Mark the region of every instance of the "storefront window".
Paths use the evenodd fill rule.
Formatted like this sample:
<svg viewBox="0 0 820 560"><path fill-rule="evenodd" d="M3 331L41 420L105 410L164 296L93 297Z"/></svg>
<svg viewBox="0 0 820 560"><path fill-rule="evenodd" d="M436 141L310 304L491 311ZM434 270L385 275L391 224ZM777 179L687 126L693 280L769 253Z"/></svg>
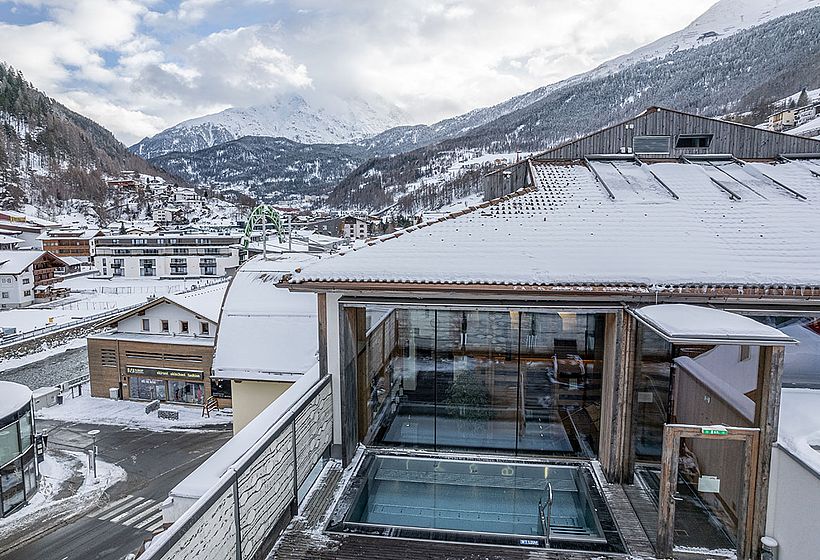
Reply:
<svg viewBox="0 0 820 560"><path fill-rule="evenodd" d="M18 459L0 468L0 489L2 489L3 514L5 515L18 506L23 503L25 499L21 459Z"/></svg>
<svg viewBox="0 0 820 560"><path fill-rule="evenodd" d="M211 379L211 392L212 396L220 398L232 398L231 385L231 381L227 380Z"/></svg>
<svg viewBox="0 0 820 560"><path fill-rule="evenodd" d="M166 387L166 382L163 380L133 376L130 379L131 389L130 394L132 398L143 400L159 400L163 401L167 400Z"/></svg>
<svg viewBox="0 0 820 560"><path fill-rule="evenodd" d="M204 400L204 383L195 383L180 381L169 381L170 401L191 404L203 404Z"/></svg>
<svg viewBox="0 0 820 560"><path fill-rule="evenodd" d="M604 314L550 313L529 313L504 311L411 309L397 308L376 314L364 309L349 310L346 333L360 343L344 345L357 353L345 360L348 372L358 377L359 438L364 442L445 450L493 450L510 452L586 456L597 455L603 360Z"/></svg>
<svg viewBox="0 0 820 560"><path fill-rule="evenodd" d="M4 464L10 461L19 455L21 451L18 432L18 422L14 422L4 427L0 428L0 464Z"/></svg>

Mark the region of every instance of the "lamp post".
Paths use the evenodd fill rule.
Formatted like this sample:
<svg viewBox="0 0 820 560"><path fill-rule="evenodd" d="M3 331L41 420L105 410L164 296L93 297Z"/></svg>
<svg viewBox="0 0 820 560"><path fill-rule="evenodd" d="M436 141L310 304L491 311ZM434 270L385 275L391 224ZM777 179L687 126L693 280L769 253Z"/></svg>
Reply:
<svg viewBox="0 0 820 560"><path fill-rule="evenodd" d="M89 453L89 470L92 475L93 473L93 480L96 484L97 479L97 475L96 458L97 454L96 437L101 431L97 429L94 429L87 432L88 435L92 436L92 447Z"/></svg>

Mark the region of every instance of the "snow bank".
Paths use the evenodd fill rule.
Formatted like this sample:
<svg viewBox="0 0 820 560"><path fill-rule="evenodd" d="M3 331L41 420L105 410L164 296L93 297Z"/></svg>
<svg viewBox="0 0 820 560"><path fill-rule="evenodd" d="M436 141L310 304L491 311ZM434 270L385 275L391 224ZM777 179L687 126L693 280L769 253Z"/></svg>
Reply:
<svg viewBox="0 0 820 560"><path fill-rule="evenodd" d="M808 467L820 474L820 440L820 390L791 388L782 389L778 441L778 445L797 457Z"/></svg>
<svg viewBox="0 0 820 560"><path fill-rule="evenodd" d="M17 542L30 539L40 533L46 532L56 525L74 517L81 516L99 504L107 489L127 478L126 471L119 466L97 459L97 481L88 478L87 457L83 452L58 451L60 452L48 452L40 466L42 477L39 491L28 504L10 516L0 519L0 541L6 547L11 548ZM70 480L76 477L82 477L83 481L73 494L63 498L56 499L68 486Z"/></svg>
<svg viewBox="0 0 820 560"><path fill-rule="evenodd" d="M212 412L210 418L201 416L201 408L162 403L163 408L177 410L179 414L179 421L159 419L156 413L144 414L145 403L130 401L119 401L110 399L91 397L89 385L85 384L83 390L83 395L75 398L66 400L64 404L40 410L36 414L37 419L121 426L152 431L165 431L181 429L189 429L230 424L232 417L219 412Z"/></svg>

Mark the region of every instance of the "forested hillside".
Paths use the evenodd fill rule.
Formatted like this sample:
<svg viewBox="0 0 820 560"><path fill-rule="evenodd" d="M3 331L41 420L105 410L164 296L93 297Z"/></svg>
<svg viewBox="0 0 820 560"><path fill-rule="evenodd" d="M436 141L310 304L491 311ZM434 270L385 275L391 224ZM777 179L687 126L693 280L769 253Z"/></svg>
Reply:
<svg viewBox="0 0 820 560"><path fill-rule="evenodd" d="M805 88L820 87L820 8L786 16L698 48L676 52L657 60L639 62L613 74L573 82L556 88L536 102L475 128L463 135L392 157L379 157L363 165L339 184L329 197L327 206L377 210L404 198L405 205L422 208L428 205L406 200L414 194L395 187L420 179L419 171L434 170L438 159L445 158L454 150L473 149L490 152L538 151L638 114L647 107L657 105L709 116L753 110ZM432 207L449 202L451 187L441 184L442 198L434 202Z"/></svg>
<svg viewBox="0 0 820 560"><path fill-rule="evenodd" d="M78 199L90 201L101 219L106 219L111 212L103 174L115 175L124 170L131 170L162 176L174 180L172 176L130 153L109 131L87 118L74 112L35 89L20 72L0 63L0 197L0 204L6 207L16 207L27 201L43 209L65 200Z"/></svg>

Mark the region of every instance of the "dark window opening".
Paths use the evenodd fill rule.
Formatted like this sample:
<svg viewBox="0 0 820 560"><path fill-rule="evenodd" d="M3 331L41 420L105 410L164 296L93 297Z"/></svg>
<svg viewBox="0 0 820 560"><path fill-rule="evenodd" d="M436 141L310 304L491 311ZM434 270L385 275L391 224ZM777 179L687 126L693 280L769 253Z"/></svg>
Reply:
<svg viewBox="0 0 820 560"><path fill-rule="evenodd" d="M679 135L676 144L676 148L708 148L711 144L713 138L713 134L704 134L700 135Z"/></svg>

